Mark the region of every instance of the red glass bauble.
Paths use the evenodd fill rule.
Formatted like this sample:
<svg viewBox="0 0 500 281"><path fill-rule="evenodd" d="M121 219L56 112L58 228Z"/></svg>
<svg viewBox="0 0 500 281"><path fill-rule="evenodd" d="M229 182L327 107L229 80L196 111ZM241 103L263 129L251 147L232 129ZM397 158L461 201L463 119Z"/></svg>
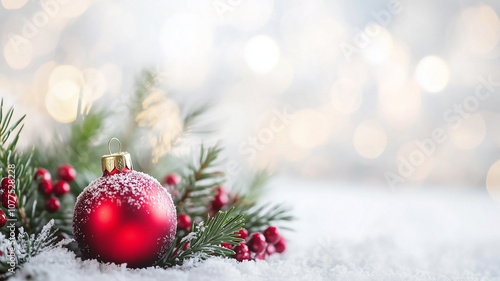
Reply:
<svg viewBox="0 0 500 281"><path fill-rule="evenodd" d="M160 184L157 180L146 174L127 169L121 171L114 170L110 173L105 171L104 175L91 183L78 197L73 218L73 231L75 239L84 257L96 259L103 262L124 263L133 268L151 266L168 251L174 240L177 226L176 211L170 195Z"/></svg>

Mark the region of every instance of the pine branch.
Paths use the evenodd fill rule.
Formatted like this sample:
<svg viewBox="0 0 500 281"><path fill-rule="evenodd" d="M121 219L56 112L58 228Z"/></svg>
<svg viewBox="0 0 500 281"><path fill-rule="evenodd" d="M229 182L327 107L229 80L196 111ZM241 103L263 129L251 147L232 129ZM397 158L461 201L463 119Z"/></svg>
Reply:
<svg viewBox="0 0 500 281"><path fill-rule="evenodd" d="M3 254L0 257L0 272L4 273L0 275L0 279L12 276L16 269L19 269L32 258L40 253L61 245L61 246L70 242L67 239L57 243L57 229L53 228L54 224L54 220L50 220L42 229L39 234L29 234L21 227L18 231L17 239L9 239L10 235L5 235L0 232L0 250Z"/></svg>
<svg viewBox="0 0 500 281"><path fill-rule="evenodd" d="M17 152L16 148L23 126L21 124L25 117L25 115L18 120L12 125L10 125L14 111L12 106L4 116L3 101L2 98L0 105L0 137L1 141L0 154L0 166L2 178L7 177L13 180L14 184L13 193L17 197L18 201L17 205L15 209L8 209L6 213L7 217L16 221L17 226L24 226L29 232L30 228L30 221L26 214L33 208L34 193L32 188L32 182L34 171L31 164L33 155L33 150L27 155ZM7 233L7 229L3 228L1 233ZM13 140L9 142L9 138L14 135Z"/></svg>
<svg viewBox="0 0 500 281"><path fill-rule="evenodd" d="M264 169L265 170L260 170L256 172L253 176L252 180L244 192L240 192L236 193L233 204L234 206L250 208L254 206L259 198L263 195L265 187L269 181L271 179L272 175L269 171Z"/></svg>
<svg viewBox="0 0 500 281"><path fill-rule="evenodd" d="M237 213L232 209L225 212L219 211L213 218L207 218L207 222L202 222L196 226L193 222L194 231L189 234L181 240L177 247L172 247L158 265L162 267L169 267L182 264L186 260L194 258L201 260L205 260L211 256L218 256L229 257L236 253L232 250L221 246L221 243L228 243L236 246L245 240L236 237L236 232L243 228L244 224L244 220L243 215ZM189 248L184 249L189 242Z"/></svg>
<svg viewBox="0 0 500 281"><path fill-rule="evenodd" d="M291 212L291 208L278 204L272 205L272 207L267 207L271 204L265 204L259 207L254 207L250 209L245 209L241 207L237 209L239 211L244 214L246 225L246 229L250 232L248 233L261 232L270 225L278 226L283 229L291 230L285 225L283 225L283 222L291 221L295 219L290 213Z"/></svg>
<svg viewBox="0 0 500 281"><path fill-rule="evenodd" d="M184 183L179 188L180 199L176 200L176 204L178 212L187 214L191 216L203 215L207 213L207 208L209 201L213 198L215 187L222 185L225 181L225 174L213 169L219 164L217 161L222 150L218 145L206 149L202 144L201 148L199 162L196 164L190 166L188 174L184 178Z"/></svg>

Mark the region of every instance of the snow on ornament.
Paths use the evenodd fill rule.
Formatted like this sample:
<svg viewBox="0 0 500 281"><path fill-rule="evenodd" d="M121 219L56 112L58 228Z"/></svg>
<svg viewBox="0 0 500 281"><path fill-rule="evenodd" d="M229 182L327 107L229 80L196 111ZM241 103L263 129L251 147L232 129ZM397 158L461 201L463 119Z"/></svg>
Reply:
<svg viewBox="0 0 500 281"><path fill-rule="evenodd" d="M102 262L125 263L132 268L151 266L166 253L171 246L175 237L177 224L176 211L170 195L167 191L157 180L150 176L132 169L132 161L129 153L121 151L121 144L118 139L114 138L108 142L109 155L105 155L101 158L103 175L89 184L77 198L73 218L73 234L80 250L85 258L97 259ZM117 141L120 147L118 153L112 154L109 146L113 140Z"/></svg>

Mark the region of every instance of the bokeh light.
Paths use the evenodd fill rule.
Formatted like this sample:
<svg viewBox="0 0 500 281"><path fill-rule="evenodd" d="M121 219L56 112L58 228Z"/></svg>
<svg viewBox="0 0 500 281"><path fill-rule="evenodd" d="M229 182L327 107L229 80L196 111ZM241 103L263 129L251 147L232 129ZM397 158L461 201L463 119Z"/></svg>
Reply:
<svg viewBox="0 0 500 281"><path fill-rule="evenodd" d="M479 6L464 9L460 16L457 26L457 30L459 33L464 35L463 42L470 50L473 54L484 55L493 50L497 45L500 39L500 20L496 12L492 7L483 4Z"/></svg>
<svg viewBox="0 0 500 281"><path fill-rule="evenodd" d="M8 10L13 10L18 9L24 6L28 1L29 0L1 0L1 2L4 8Z"/></svg>
<svg viewBox="0 0 500 281"><path fill-rule="evenodd" d="M498 160L489 168L486 179L486 184L487 190L489 194L495 201L500 202L500 160Z"/></svg>
<svg viewBox="0 0 500 281"><path fill-rule="evenodd" d="M364 120L357 125L353 138L353 144L356 151L363 157L372 159L379 157L383 153L386 148L387 144L387 135L385 131L378 121L374 120Z"/></svg>
<svg viewBox="0 0 500 281"><path fill-rule="evenodd" d="M437 56L427 56L419 61L416 67L415 73L415 77L417 81L422 88L424 90L431 93L436 93L442 91L448 84L450 75L448 66L444 60Z"/></svg>
<svg viewBox="0 0 500 281"><path fill-rule="evenodd" d="M264 35L258 35L249 40L245 47L244 56L245 56L245 60L251 69L257 72L264 73L270 71L277 63L280 57L280 52L279 48L274 40L268 36Z"/></svg>
<svg viewBox="0 0 500 281"><path fill-rule="evenodd" d="M363 54L368 61L374 64L378 64L386 60L390 55L393 49L393 41L390 33L386 29L379 25L375 24L371 24L364 29L364 34L368 34L372 35L369 40L370 40L368 46L363 49Z"/></svg>
<svg viewBox="0 0 500 281"><path fill-rule="evenodd" d="M19 35L13 35L7 42L4 46L4 57L8 65L13 69L22 69L28 66L31 62L33 58L33 47L31 42L23 37Z"/></svg>
<svg viewBox="0 0 500 281"><path fill-rule="evenodd" d="M48 92L46 96L45 103L47 109L51 117L57 121L63 123L67 123L71 122L75 120L77 116L78 103L80 94L80 87L75 83L71 81L67 80L62 80L53 85Z"/></svg>

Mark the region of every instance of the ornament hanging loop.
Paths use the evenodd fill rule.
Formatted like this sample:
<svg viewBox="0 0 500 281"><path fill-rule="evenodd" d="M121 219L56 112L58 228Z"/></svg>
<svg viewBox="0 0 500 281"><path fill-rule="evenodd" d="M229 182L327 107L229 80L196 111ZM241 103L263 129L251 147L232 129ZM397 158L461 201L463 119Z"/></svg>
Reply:
<svg viewBox="0 0 500 281"><path fill-rule="evenodd" d="M103 172L107 171L109 173L114 173L116 170L120 172L126 170L128 171L133 169L132 160L130 154L127 152L122 152L122 147L121 143L118 138L111 138L108 142L108 149L109 155L103 155L101 158L102 170ZM116 141L119 146L119 153L111 153L111 145L112 141Z"/></svg>
<svg viewBox="0 0 500 281"><path fill-rule="evenodd" d="M112 141L115 140L117 142L118 142L119 147L119 151L118 154L121 154L122 150L121 142L120 142L118 138L111 138L108 142L108 149L109 155L113 155L113 152L112 154L110 146Z"/></svg>

